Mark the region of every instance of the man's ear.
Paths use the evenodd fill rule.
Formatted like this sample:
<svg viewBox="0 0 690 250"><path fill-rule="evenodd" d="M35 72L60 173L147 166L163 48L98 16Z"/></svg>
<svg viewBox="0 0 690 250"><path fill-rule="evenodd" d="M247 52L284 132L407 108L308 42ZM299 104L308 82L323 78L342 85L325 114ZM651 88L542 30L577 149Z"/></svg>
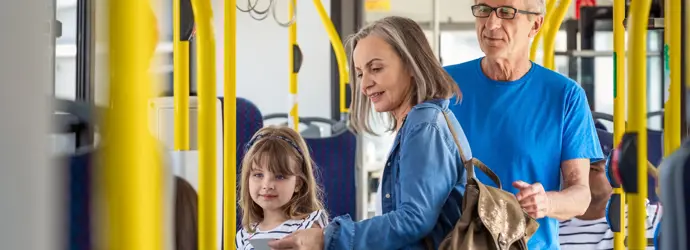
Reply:
<svg viewBox="0 0 690 250"><path fill-rule="evenodd" d="M533 25L530 31L529 36L530 38L534 38L539 31L543 28L544 18L544 17L542 14L541 16L537 16L533 21Z"/></svg>

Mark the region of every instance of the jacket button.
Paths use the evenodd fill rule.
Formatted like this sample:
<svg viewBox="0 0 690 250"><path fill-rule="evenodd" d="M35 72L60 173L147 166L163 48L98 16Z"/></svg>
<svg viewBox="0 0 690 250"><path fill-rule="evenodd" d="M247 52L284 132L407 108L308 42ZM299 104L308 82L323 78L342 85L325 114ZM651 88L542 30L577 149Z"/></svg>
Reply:
<svg viewBox="0 0 690 250"><path fill-rule="evenodd" d="M390 198L390 194L388 192L385 196L385 198L388 198L386 199Z"/></svg>

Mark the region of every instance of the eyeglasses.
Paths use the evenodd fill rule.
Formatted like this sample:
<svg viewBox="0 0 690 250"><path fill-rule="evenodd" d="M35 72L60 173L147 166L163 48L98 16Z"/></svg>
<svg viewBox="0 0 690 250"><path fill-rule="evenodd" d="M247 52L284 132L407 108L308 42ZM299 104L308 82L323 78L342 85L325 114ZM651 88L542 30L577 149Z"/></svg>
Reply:
<svg viewBox="0 0 690 250"><path fill-rule="evenodd" d="M517 13L526 14L536 15L540 15L541 13L527 11L523 10L519 10L513 7L508 6L492 7L482 4L478 4L480 5L475 5L471 6L472 14L476 17L482 18L486 18L490 16L493 11L495 11L498 18L505 19L513 19Z"/></svg>

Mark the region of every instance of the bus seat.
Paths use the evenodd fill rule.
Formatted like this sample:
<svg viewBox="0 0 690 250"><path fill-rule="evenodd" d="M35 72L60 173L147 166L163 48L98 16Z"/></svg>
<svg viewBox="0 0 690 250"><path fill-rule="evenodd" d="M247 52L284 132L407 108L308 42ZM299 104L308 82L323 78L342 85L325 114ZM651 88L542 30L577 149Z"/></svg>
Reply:
<svg viewBox="0 0 690 250"><path fill-rule="evenodd" d="M254 134L263 127L263 117L257 106L250 101L241 97L237 97L236 100L236 157L236 163L237 185L240 185L241 163L245 153L245 146L251 139ZM234 202L236 206L236 227L237 229L241 228L241 211L239 205ZM218 97L223 105L224 97Z"/></svg>
<svg viewBox="0 0 690 250"><path fill-rule="evenodd" d="M66 164L67 172L66 180L68 207L68 225L69 231L68 242L68 249L73 250L86 250L93 249L92 245L91 228L92 223L91 218L90 200L91 194L91 167L92 152L82 152L69 157Z"/></svg>
<svg viewBox="0 0 690 250"><path fill-rule="evenodd" d="M357 145L356 136L347 129L329 137L313 138L304 138L311 150L313 158L317 166L317 181L322 185L324 193L324 202L327 210L331 218L342 215L348 214L355 219L357 210L356 201L356 155Z"/></svg>
<svg viewBox="0 0 690 250"><path fill-rule="evenodd" d="M239 174L241 164L244 154L244 148L254 134L263 127L263 119L260 111L255 104L246 99L238 97L236 100L236 128L237 170L237 174ZM219 97L222 104L224 101L224 97Z"/></svg>
<svg viewBox="0 0 690 250"><path fill-rule="evenodd" d="M656 130L648 130L648 144L648 159L650 163L654 166L658 168L663 158L663 132ZM659 197L656 191L658 181L658 177L654 177L650 175L648 179L648 186L650 187L648 193L648 198L651 204L655 204L659 202Z"/></svg>

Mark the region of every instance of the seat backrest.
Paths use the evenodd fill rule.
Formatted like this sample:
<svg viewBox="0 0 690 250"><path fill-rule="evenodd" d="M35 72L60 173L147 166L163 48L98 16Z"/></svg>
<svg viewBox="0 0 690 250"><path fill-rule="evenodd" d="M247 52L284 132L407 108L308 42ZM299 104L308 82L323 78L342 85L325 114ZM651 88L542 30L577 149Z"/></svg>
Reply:
<svg viewBox="0 0 690 250"><path fill-rule="evenodd" d="M250 101L246 99L238 97L236 100L236 157L236 163L237 185L239 186L240 182L241 166L241 162L245 154L245 146L250 140L254 134L264 126L263 117L257 106ZM236 204L236 229L241 228L241 211L239 206ZM224 97L219 97L221 103L224 103Z"/></svg>
<svg viewBox="0 0 690 250"><path fill-rule="evenodd" d="M237 166L238 175L239 174L241 163L245 152L244 148L254 134L264 126L262 115L257 106L250 101L246 99L238 97L236 100L236 132ZM223 97L219 97L222 104L225 101Z"/></svg>
<svg viewBox="0 0 690 250"><path fill-rule="evenodd" d="M648 130L648 144L648 159L651 164L658 168L663 158L663 132L656 130ZM651 204L655 204L659 202L659 197L655 190L658 182L658 178L654 178L653 179L651 175L648 179L648 187L649 185L648 194L648 198Z"/></svg>
<svg viewBox="0 0 690 250"><path fill-rule="evenodd" d="M68 246L68 250L88 250L93 249L91 233L91 212L90 208L91 200L91 178L92 174L91 167L91 161L93 153L88 152L71 155L67 161L66 168L67 177L66 184L66 190L68 203L68 229L69 227Z"/></svg>
<svg viewBox="0 0 690 250"><path fill-rule="evenodd" d="M317 166L317 182L322 185L324 193L324 202L331 218L337 216L348 214L352 217L356 217L357 206L356 199L356 167L355 169L357 147L356 136L348 130L346 130L330 137L318 138L305 138L307 144L310 148L314 160Z"/></svg>

